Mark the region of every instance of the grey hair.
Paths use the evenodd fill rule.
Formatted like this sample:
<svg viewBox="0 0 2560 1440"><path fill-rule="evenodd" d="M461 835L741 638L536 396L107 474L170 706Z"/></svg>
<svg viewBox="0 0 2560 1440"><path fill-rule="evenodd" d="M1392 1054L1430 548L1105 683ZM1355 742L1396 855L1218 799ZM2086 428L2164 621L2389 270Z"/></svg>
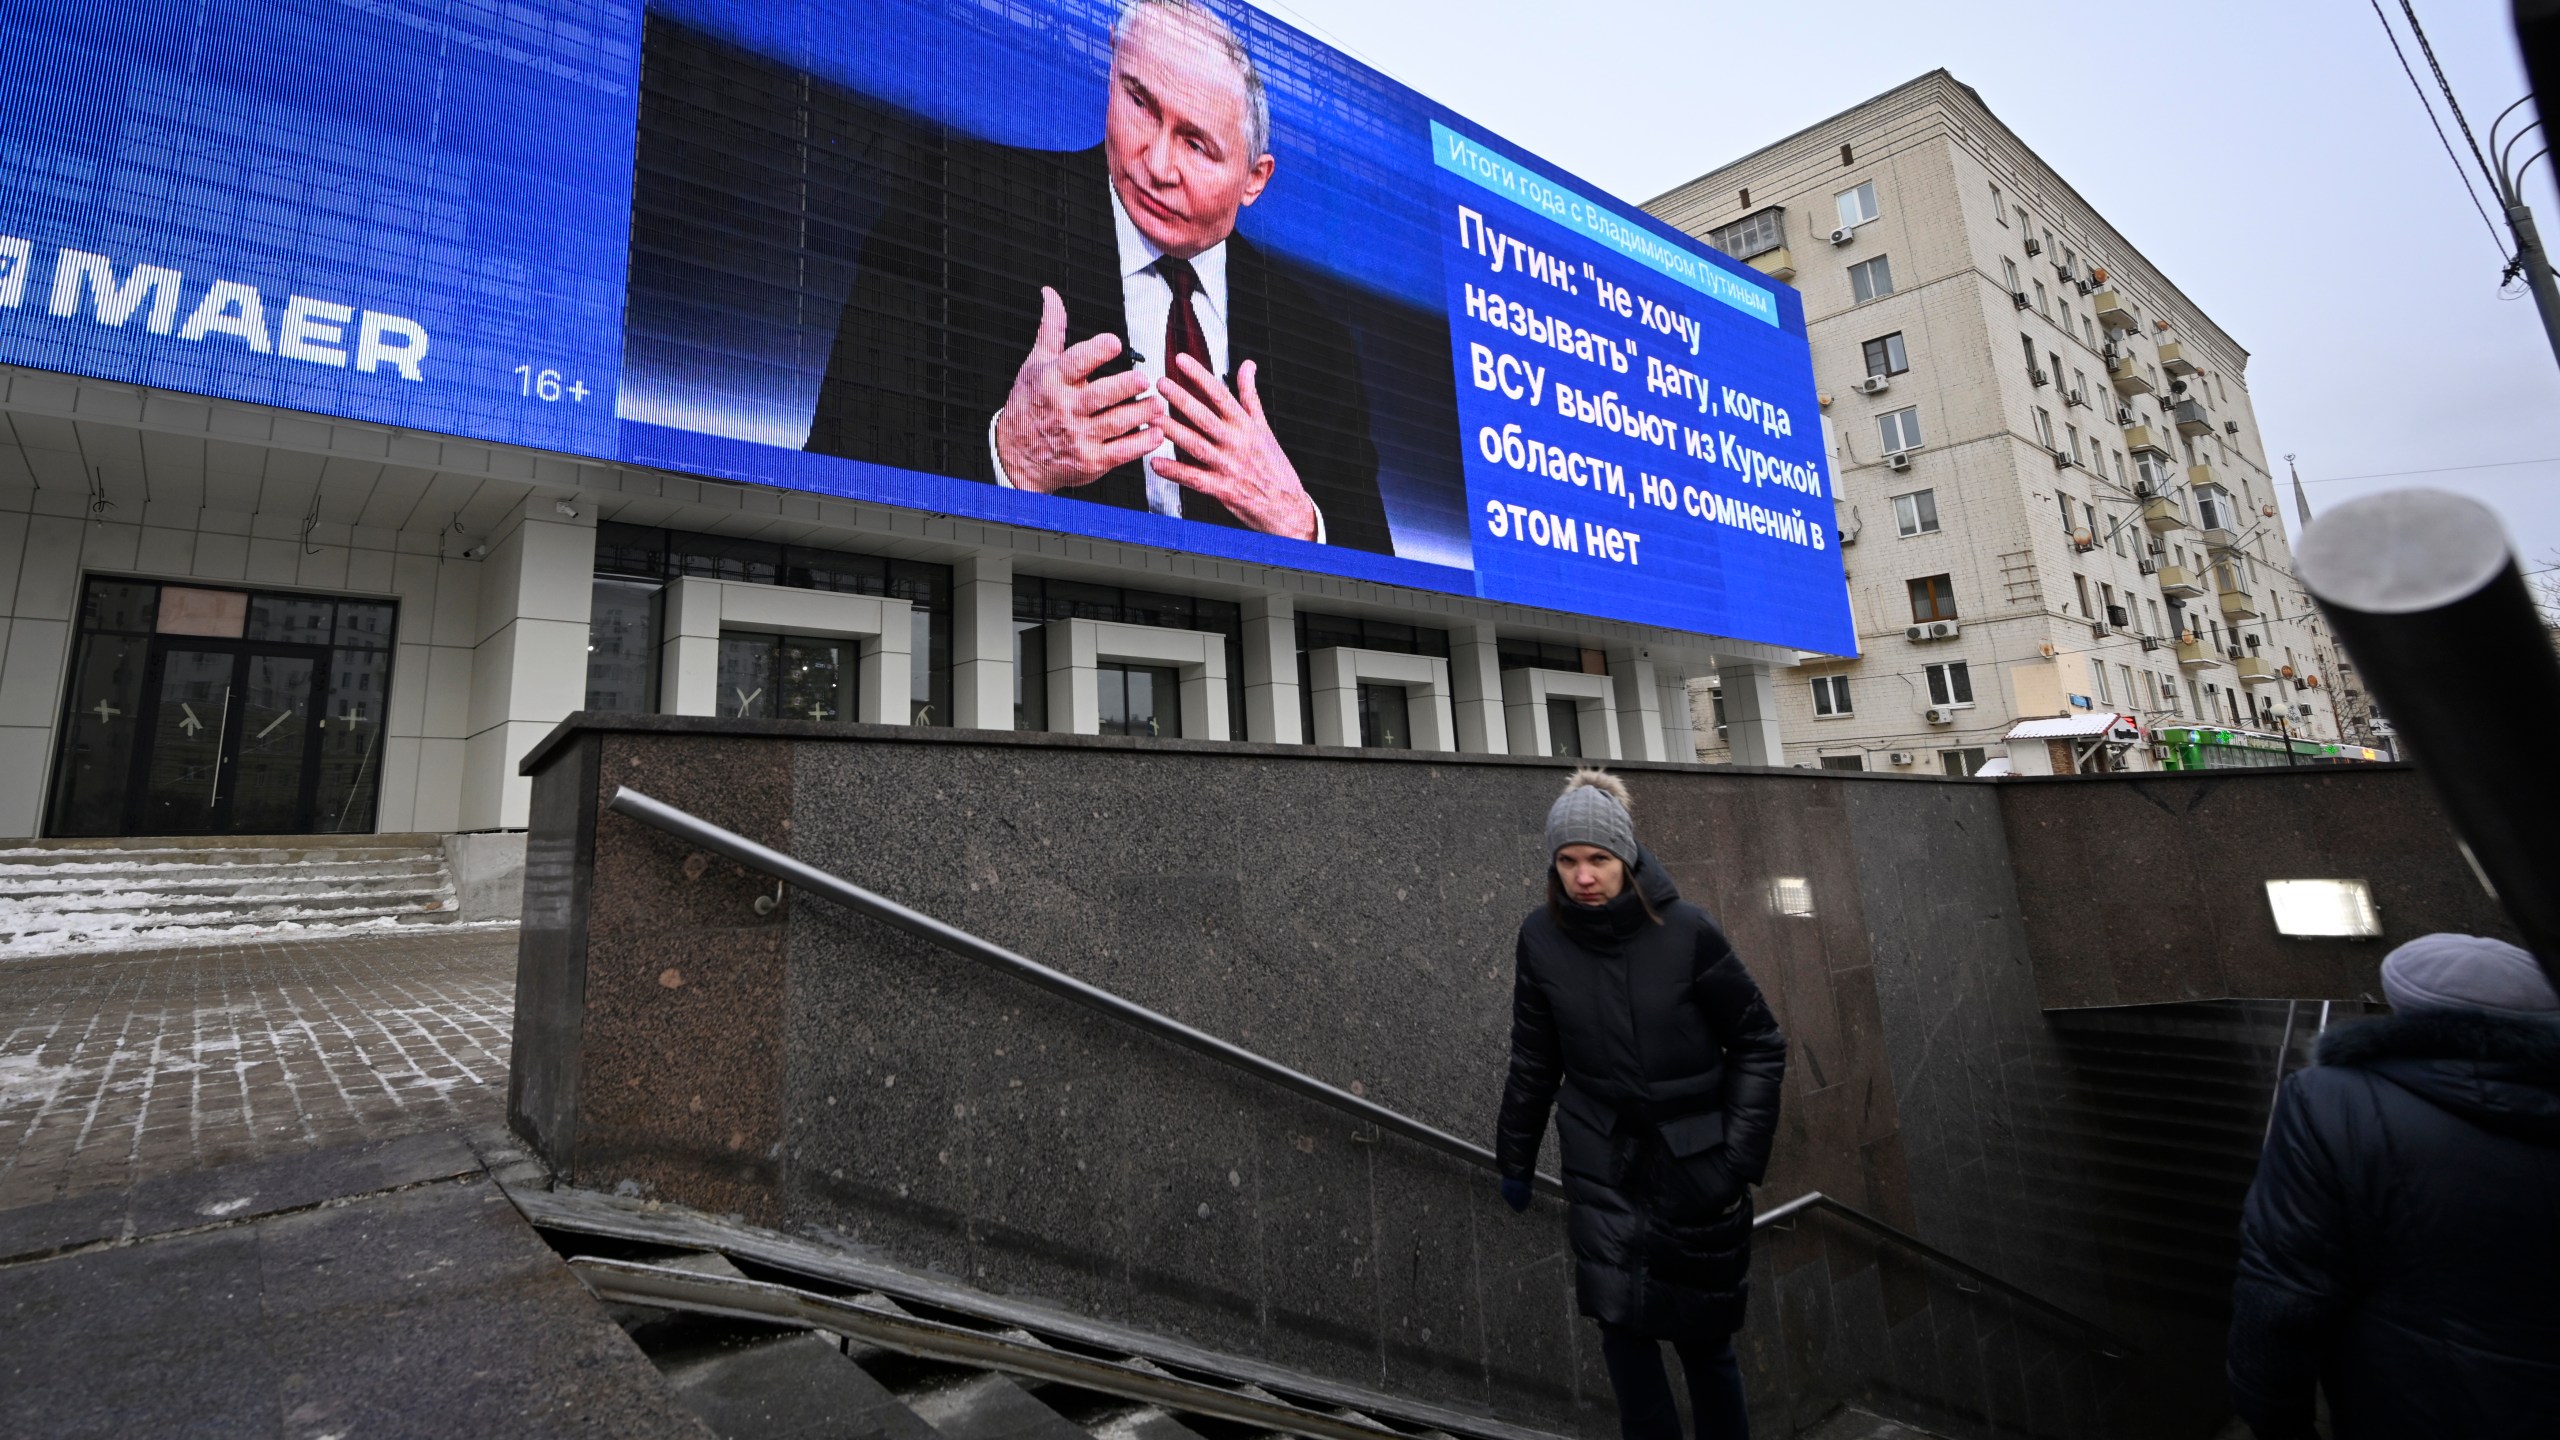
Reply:
<svg viewBox="0 0 2560 1440"><path fill-rule="evenodd" d="M1141 13L1156 10L1196 21L1216 37L1227 57L1237 68L1246 94L1249 161L1269 152L1271 125L1264 80L1246 45L1226 20L1201 0L1124 0L1112 30L1112 43L1115 54Z"/></svg>

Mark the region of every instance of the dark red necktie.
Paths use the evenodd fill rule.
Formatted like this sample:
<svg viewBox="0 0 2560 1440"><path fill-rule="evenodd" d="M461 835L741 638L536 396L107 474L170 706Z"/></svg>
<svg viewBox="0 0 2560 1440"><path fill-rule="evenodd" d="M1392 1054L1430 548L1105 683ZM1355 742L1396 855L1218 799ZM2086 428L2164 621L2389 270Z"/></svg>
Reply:
<svg viewBox="0 0 2560 1440"><path fill-rule="evenodd" d="M1215 375L1207 342L1192 301L1200 291L1200 280L1189 260L1163 255L1154 267L1170 286L1173 301L1168 314L1164 355L1165 379L1179 383L1205 403L1210 399L1201 387L1183 378L1175 357L1189 355L1209 374Z"/></svg>

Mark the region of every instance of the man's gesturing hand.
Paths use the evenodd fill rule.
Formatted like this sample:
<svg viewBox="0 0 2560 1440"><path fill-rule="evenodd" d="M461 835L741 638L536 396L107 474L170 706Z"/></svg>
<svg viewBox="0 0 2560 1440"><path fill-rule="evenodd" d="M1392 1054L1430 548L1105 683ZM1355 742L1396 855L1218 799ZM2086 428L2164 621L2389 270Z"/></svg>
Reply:
<svg viewBox="0 0 2560 1440"><path fill-rule="evenodd" d="M1134 370L1095 380L1092 373L1121 353L1122 343L1115 335L1099 335L1067 347L1065 306L1054 289L1042 287L1042 318L1033 348L1018 371L995 427L996 450L1007 480L1019 490L1047 493L1091 483L1114 469L1142 458L1162 443L1163 402L1151 393L1147 376Z"/></svg>
<svg viewBox="0 0 2560 1440"><path fill-rule="evenodd" d="M1194 358L1185 354L1174 359L1180 373L1158 389L1173 408L1163 425L1180 450L1180 458L1161 458L1152 462L1157 474L1221 503L1245 524L1266 533L1311 541L1317 539L1317 512L1292 464L1273 435L1257 390L1257 363L1249 360L1238 370L1238 396Z"/></svg>

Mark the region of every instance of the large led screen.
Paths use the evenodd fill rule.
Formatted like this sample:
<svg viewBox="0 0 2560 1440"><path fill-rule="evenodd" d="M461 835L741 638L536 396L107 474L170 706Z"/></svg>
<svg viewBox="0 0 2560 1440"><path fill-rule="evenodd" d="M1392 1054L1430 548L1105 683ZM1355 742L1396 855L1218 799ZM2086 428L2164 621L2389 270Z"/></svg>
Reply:
<svg viewBox="0 0 2560 1440"><path fill-rule="evenodd" d="M1854 651L1799 297L1260 12L1228 0L656 0L215 0L160 7L0 0L0 361L375 422L1839 654Z"/></svg>

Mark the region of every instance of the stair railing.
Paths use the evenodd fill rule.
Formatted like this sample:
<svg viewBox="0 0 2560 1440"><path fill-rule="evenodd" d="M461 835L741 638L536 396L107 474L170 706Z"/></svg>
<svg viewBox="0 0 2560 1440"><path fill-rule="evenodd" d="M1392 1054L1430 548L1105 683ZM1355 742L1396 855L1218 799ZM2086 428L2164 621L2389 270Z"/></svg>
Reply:
<svg viewBox="0 0 2560 1440"><path fill-rule="evenodd" d="M1489 1149L1329 1084L912 909L767 846L625 786L618 786L605 808L814 895L828 899L941 948L1341 1112L1498 1175L1498 1160ZM1873 1235L2002 1294L2092 1340L2100 1355L2120 1359L2134 1348L2113 1333L1882 1220L1817 1191L1807 1193L1756 1216L1755 1231L1815 1211L1826 1211ZM1539 1190L1562 1195L1559 1179L1540 1172L1534 1179Z"/></svg>

